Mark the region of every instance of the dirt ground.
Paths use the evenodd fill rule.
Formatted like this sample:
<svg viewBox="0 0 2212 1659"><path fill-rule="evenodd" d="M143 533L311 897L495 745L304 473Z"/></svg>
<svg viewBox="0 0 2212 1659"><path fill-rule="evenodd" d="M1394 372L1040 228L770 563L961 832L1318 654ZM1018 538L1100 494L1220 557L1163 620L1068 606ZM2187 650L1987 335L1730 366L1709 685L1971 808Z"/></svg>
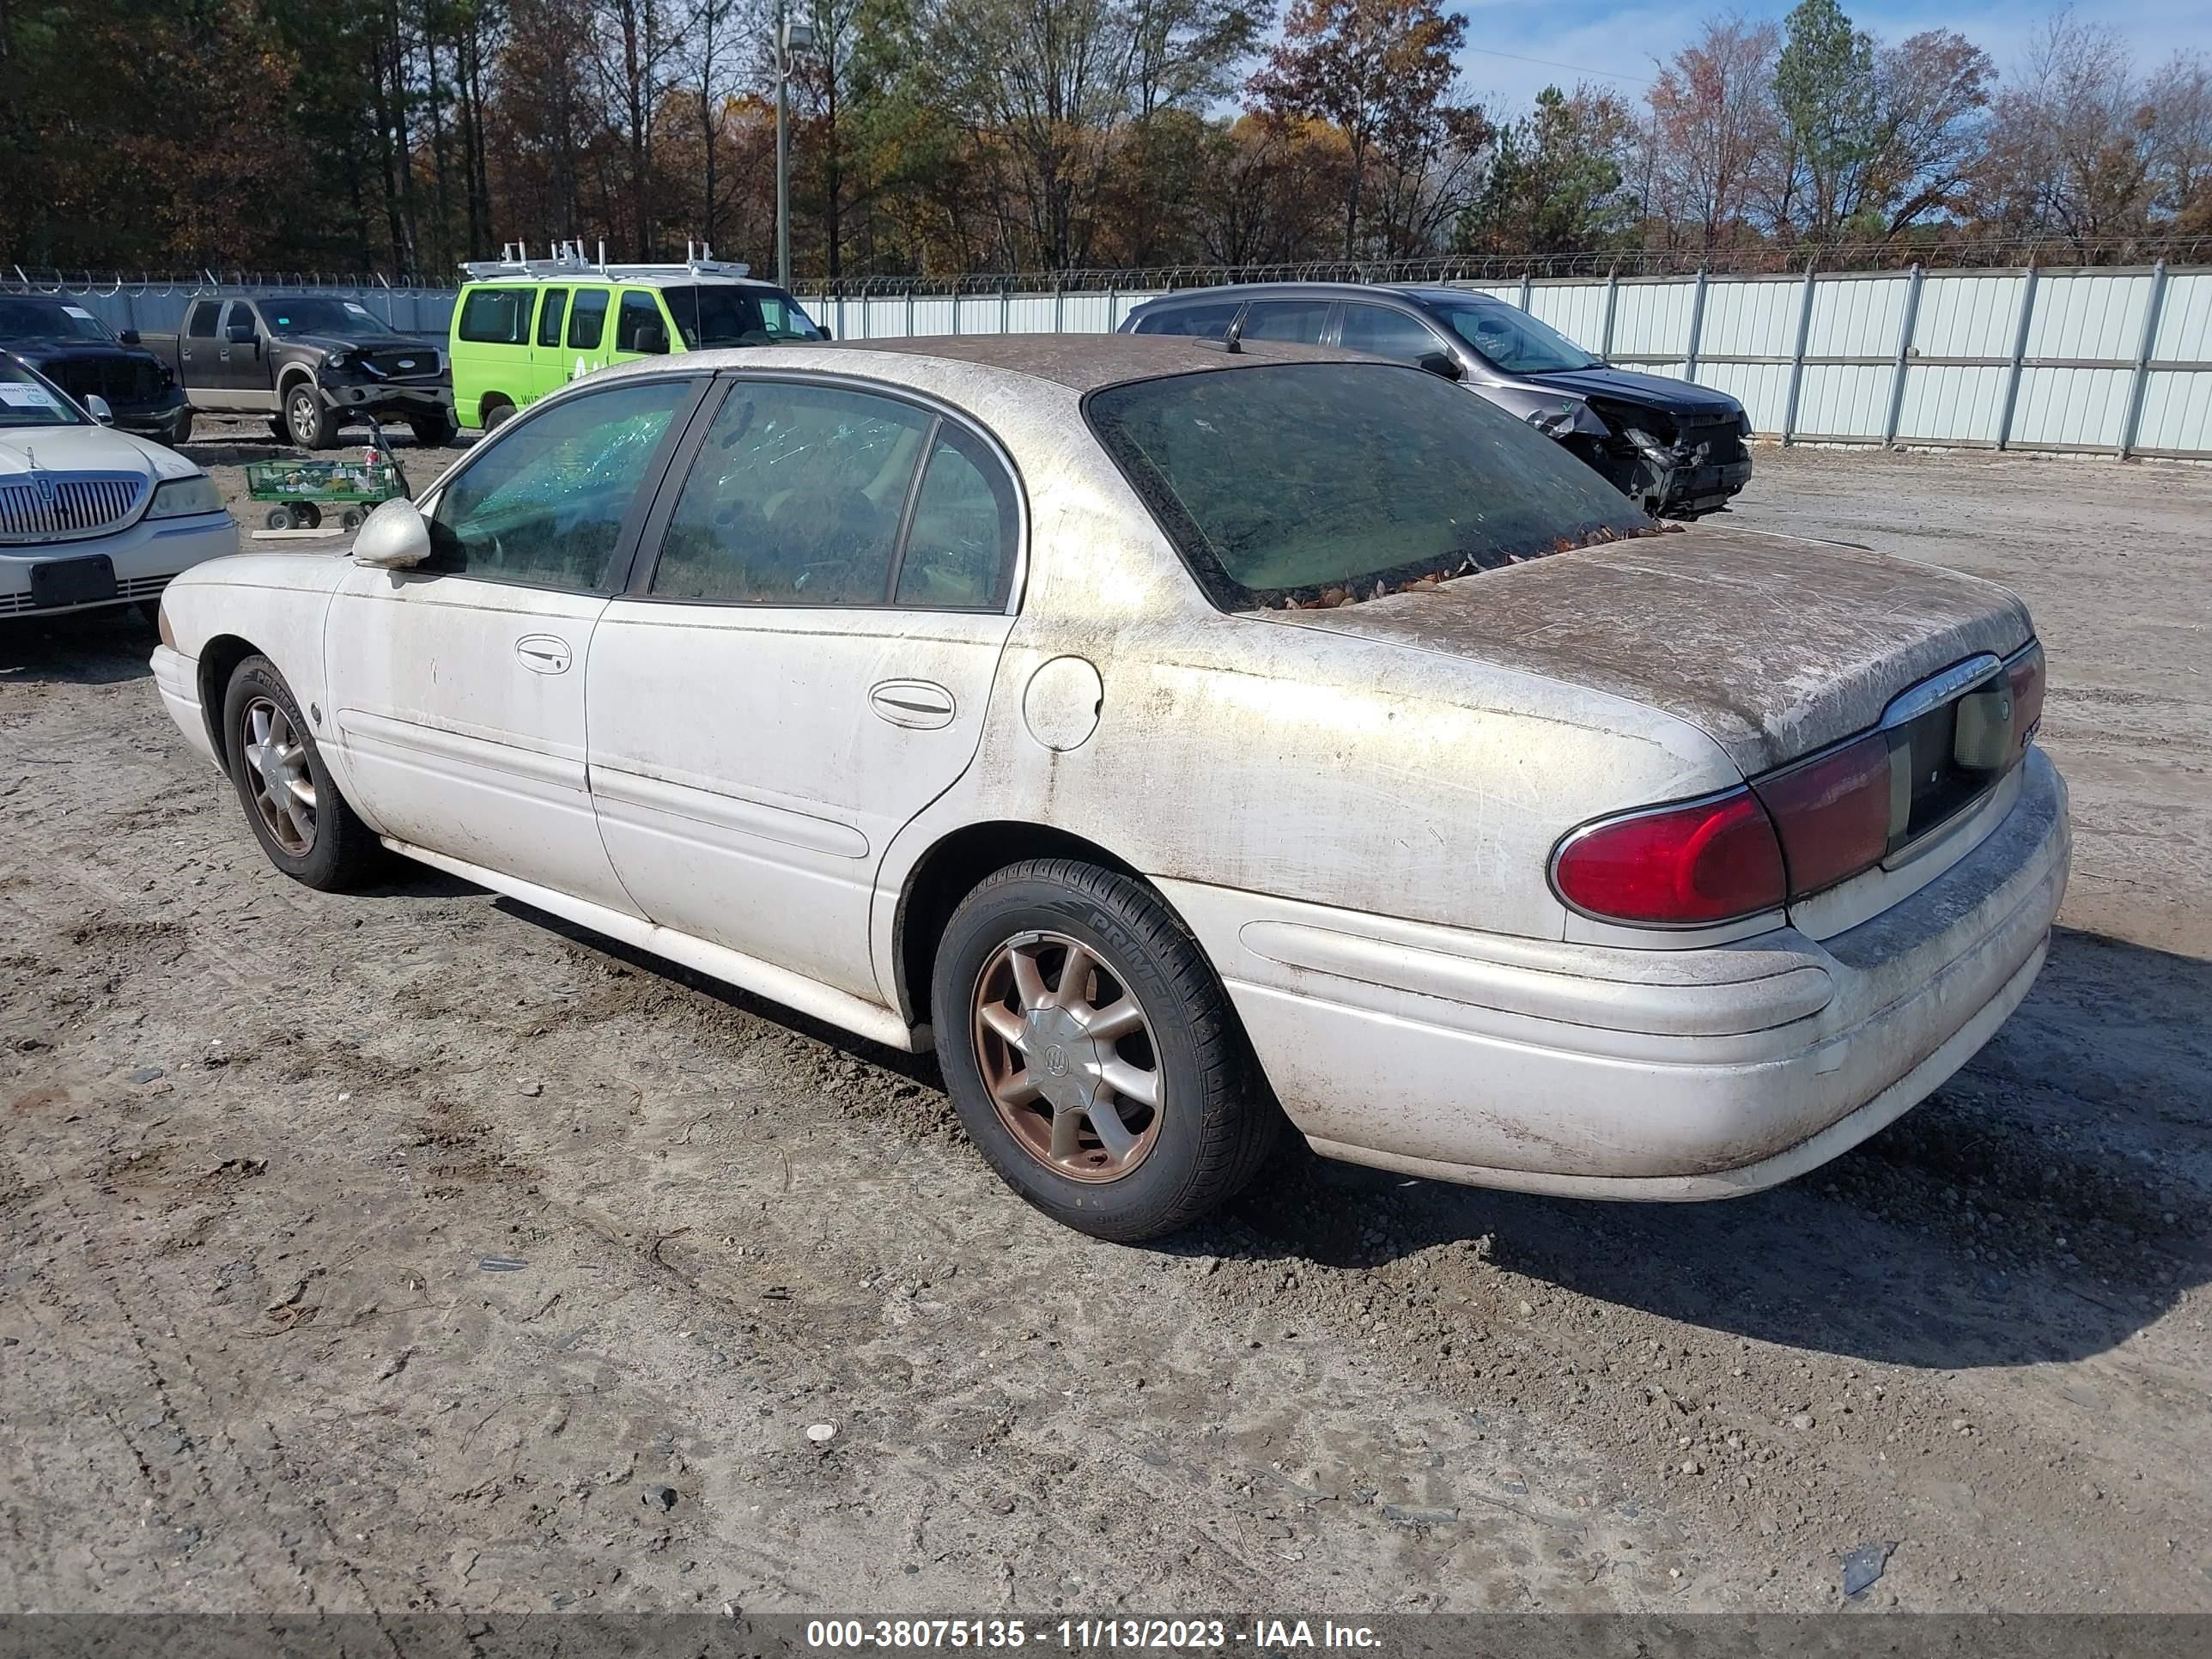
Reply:
<svg viewBox="0 0 2212 1659"><path fill-rule="evenodd" d="M157 704L137 613L0 631L0 1609L1060 1611L1832 1608L1845 1552L1893 1547L1863 1605L1956 1609L2212 1610L2212 1341L2206 1334L2212 1158L2212 471L2038 459L1765 450L1738 522L1856 541L2002 579L2033 604L2052 664L2045 741L2073 784L2078 862L2049 966L2027 1004L1961 1075L1895 1128L1792 1187L1717 1206L1605 1206L1431 1186L1286 1156L1225 1220L1158 1249L1113 1249L1061 1231L1014 1200L967 1148L929 1062L878 1050L425 871L361 898L322 897L281 879L258 854L226 784L187 753ZM234 494L258 438L195 445Z"/></svg>

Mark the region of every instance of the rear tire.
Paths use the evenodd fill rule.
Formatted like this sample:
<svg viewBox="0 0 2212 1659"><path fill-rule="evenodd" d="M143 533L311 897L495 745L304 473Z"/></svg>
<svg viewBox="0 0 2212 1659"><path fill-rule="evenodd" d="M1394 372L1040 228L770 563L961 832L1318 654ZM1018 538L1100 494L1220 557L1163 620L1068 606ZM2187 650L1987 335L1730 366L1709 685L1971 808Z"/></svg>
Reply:
<svg viewBox="0 0 2212 1659"><path fill-rule="evenodd" d="M483 421L484 432L489 435L514 416L515 410L512 404L503 401L490 404L483 411Z"/></svg>
<svg viewBox="0 0 2212 1659"><path fill-rule="evenodd" d="M269 509L264 515L264 527L273 531L287 531L295 526L295 520L293 509L287 506L278 505Z"/></svg>
<svg viewBox="0 0 2212 1659"><path fill-rule="evenodd" d="M325 764L311 728L280 672L266 657L253 654L240 662L230 678L223 702L223 732L228 770L252 830L270 862L285 875L318 890L339 891L359 885L384 862L384 848L338 792Z"/></svg>
<svg viewBox="0 0 2212 1659"><path fill-rule="evenodd" d="M994 1170L1029 1203L1066 1225L1100 1238L1133 1243L1182 1230L1229 1200L1248 1182L1274 1145L1280 1121L1224 991L1192 937L1156 895L1130 878L1073 860L1052 859L1017 863L985 879L957 907L939 945L933 974L933 1022L945 1085L969 1134Z"/></svg>
<svg viewBox="0 0 2212 1659"><path fill-rule="evenodd" d="M334 413L326 408L314 386L303 380L295 382L284 395L283 425L291 441L302 447L313 451L332 447L339 428Z"/></svg>

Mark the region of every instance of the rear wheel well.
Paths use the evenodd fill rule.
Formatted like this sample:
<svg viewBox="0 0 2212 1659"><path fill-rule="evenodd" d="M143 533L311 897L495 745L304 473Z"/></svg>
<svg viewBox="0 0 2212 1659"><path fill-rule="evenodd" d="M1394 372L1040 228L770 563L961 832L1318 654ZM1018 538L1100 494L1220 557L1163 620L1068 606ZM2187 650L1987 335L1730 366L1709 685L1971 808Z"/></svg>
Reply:
<svg viewBox="0 0 2212 1659"><path fill-rule="evenodd" d="M970 824L950 834L930 849L908 878L894 918L894 947L898 972L896 994L901 1012L912 1024L928 1021L933 961L947 923L965 896L995 871L1027 860L1057 857L1079 860L1144 882L1144 877L1123 860L1080 836L1047 826L1014 820Z"/></svg>
<svg viewBox="0 0 2212 1659"><path fill-rule="evenodd" d="M514 399L503 393L495 392L485 394L480 400L478 424L480 428L488 428L490 423L490 416L495 410L503 407L513 410L516 407Z"/></svg>
<svg viewBox="0 0 2212 1659"><path fill-rule="evenodd" d="M228 775L229 766L226 736L222 728L223 702L231 680L240 663L257 653L257 647L241 637L226 635L216 636L207 642L198 659L198 687L204 719L219 763Z"/></svg>

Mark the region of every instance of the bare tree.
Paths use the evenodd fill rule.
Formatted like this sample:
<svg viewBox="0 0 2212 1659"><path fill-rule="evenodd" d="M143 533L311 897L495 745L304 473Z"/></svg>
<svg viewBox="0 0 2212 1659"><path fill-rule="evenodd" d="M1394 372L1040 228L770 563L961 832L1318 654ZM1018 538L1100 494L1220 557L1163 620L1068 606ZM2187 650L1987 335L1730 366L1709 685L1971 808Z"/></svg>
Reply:
<svg viewBox="0 0 2212 1659"><path fill-rule="evenodd" d="M1780 125L1771 94L1780 39L1775 26L1733 16L1706 22L1700 36L1663 67L1648 97L1652 116L1651 204L1670 228L1685 224L1695 233L1700 251L1719 246L1743 221L1755 190L1765 178L1783 213L1787 211L1790 167L1778 164ZM1778 173L1784 179L1778 190L1772 185Z"/></svg>

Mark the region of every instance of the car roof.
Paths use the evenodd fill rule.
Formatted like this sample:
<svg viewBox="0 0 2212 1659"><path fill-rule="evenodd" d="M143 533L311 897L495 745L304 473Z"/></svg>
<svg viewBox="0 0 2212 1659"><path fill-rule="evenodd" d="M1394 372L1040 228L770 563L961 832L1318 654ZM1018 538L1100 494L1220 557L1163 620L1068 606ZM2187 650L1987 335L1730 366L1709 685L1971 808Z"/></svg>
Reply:
<svg viewBox="0 0 2212 1659"><path fill-rule="evenodd" d="M760 290L780 295L785 292L774 283L757 277L738 277L720 273L656 272L611 274L588 270L505 274L467 280L462 287L572 287L592 286L653 288L711 286Z"/></svg>
<svg viewBox="0 0 2212 1659"><path fill-rule="evenodd" d="M1314 346L1247 341L1237 353L1190 337L1147 335L1040 333L886 338L708 350L684 356L708 368L809 368L866 374L867 367L852 360L873 354L970 366L1048 382L1083 392L1133 380L1292 362L1340 362L1373 364L1377 361L1362 354Z"/></svg>
<svg viewBox="0 0 2212 1659"><path fill-rule="evenodd" d="M1505 305L1504 301L1479 291L1437 284L1372 284L1345 282L1288 281L1235 284L1177 291L1146 301L1136 309L1279 297L1349 298L1356 296L1368 299L1396 297L1427 303Z"/></svg>

